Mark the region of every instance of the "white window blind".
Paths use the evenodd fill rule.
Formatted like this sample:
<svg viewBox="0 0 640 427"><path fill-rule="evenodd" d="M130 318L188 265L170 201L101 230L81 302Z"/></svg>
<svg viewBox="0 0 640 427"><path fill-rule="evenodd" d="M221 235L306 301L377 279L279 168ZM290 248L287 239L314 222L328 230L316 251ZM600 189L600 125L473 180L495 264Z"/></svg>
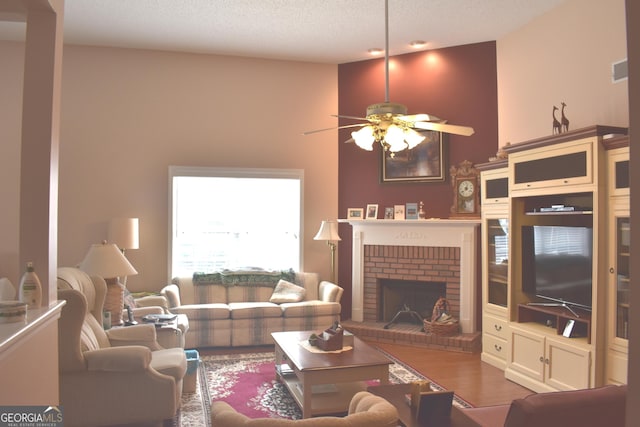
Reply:
<svg viewBox="0 0 640 427"><path fill-rule="evenodd" d="M171 229L170 246L171 265L170 277L191 275L195 272L208 272L247 267L257 267L272 270L300 269L301 249L303 170L206 168L192 167L170 167Z"/></svg>

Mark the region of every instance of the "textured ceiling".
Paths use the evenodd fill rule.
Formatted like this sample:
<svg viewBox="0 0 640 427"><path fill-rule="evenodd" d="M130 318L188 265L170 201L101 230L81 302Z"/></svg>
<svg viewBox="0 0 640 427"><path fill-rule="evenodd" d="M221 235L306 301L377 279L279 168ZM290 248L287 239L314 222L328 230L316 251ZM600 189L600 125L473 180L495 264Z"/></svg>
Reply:
<svg viewBox="0 0 640 427"><path fill-rule="evenodd" d="M65 43L205 53L330 63L342 63L368 59L367 48L384 48L384 0L65 0ZM495 40L554 8L567 0L389 0L389 38L391 55L411 52L410 41L420 39L429 42L425 49L432 49ZM24 24L0 21L0 39L17 40L23 38Z"/></svg>

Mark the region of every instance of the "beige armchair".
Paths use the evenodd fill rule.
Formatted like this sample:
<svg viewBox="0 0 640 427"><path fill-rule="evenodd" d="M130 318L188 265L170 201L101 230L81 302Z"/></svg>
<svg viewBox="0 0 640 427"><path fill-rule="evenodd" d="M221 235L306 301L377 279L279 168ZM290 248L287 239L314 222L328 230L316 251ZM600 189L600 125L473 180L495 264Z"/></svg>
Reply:
<svg viewBox="0 0 640 427"><path fill-rule="evenodd" d="M61 312L58 337L59 345L60 399L65 413L65 426L102 426L127 423L158 422L173 417L179 408L182 390L182 381L188 367L183 348L161 349L155 340L155 326L149 325L113 329L106 334L96 316L101 317L106 285L103 279L89 276L77 269L66 268L58 270L58 298L67 301Z"/></svg>
<svg viewBox="0 0 640 427"><path fill-rule="evenodd" d="M325 416L297 420L279 419L272 418L252 419L235 411L228 403L220 401L213 401L211 409L211 423L212 427L314 427L394 427L399 425L397 409L393 405L383 398L364 391L355 394L350 403L348 413L345 417Z"/></svg>

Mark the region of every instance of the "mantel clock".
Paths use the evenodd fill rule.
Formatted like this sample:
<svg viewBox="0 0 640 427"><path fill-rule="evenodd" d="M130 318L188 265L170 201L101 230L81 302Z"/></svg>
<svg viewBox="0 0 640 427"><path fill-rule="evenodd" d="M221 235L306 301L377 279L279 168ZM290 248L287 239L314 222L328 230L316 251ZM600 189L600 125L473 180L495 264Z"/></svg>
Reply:
<svg viewBox="0 0 640 427"><path fill-rule="evenodd" d="M457 166L451 166L450 173L453 192L453 203L451 207L451 218L480 218L479 176L479 172L470 161L464 160Z"/></svg>

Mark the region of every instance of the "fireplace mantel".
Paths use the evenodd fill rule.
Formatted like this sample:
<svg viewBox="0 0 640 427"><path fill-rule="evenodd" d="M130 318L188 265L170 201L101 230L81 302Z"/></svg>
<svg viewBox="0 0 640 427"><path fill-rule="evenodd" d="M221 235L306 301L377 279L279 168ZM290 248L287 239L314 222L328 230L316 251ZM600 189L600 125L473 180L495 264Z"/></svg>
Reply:
<svg viewBox="0 0 640 427"><path fill-rule="evenodd" d="M353 227L352 252L352 321L363 322L364 259L364 245L443 247L455 247L460 248L460 321L463 334L477 332L476 317L476 280L478 229L481 220L467 219L456 220L440 219L430 219L426 220L339 220L339 222L348 223Z"/></svg>

